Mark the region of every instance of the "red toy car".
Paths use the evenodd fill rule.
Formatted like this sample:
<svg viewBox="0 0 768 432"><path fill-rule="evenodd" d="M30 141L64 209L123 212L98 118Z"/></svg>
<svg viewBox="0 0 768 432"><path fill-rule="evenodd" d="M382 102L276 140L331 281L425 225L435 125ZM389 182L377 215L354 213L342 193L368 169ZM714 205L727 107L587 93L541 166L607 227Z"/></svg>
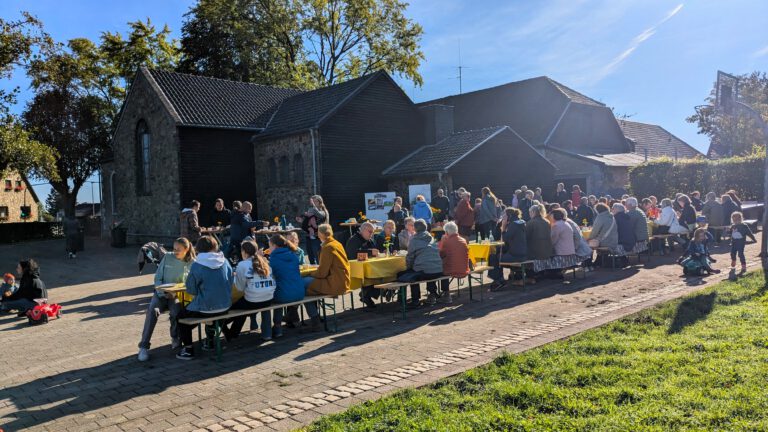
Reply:
<svg viewBox="0 0 768 432"><path fill-rule="evenodd" d="M61 314L61 306L58 304L52 304L42 303L37 305L33 308L27 311L26 315L27 315L30 325L41 324L47 323L50 320L60 318Z"/></svg>

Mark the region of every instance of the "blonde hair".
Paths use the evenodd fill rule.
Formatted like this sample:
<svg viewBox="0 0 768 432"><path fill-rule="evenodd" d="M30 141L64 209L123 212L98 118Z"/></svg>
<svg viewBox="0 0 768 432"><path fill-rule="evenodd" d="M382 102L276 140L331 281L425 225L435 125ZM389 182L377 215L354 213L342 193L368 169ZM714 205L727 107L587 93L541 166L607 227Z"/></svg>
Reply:
<svg viewBox="0 0 768 432"><path fill-rule="evenodd" d="M318 232L323 234L324 235L331 237L333 236L333 229L331 225L329 224L321 224L318 228Z"/></svg>
<svg viewBox="0 0 768 432"><path fill-rule="evenodd" d="M174 243L178 244L184 247L187 251L183 259L184 262L191 262L195 260L196 254L194 249L190 241L187 238L181 237L175 240Z"/></svg>
<svg viewBox="0 0 768 432"><path fill-rule="evenodd" d="M735 224L744 222L743 221L743 213L738 211L731 213L731 222Z"/></svg>

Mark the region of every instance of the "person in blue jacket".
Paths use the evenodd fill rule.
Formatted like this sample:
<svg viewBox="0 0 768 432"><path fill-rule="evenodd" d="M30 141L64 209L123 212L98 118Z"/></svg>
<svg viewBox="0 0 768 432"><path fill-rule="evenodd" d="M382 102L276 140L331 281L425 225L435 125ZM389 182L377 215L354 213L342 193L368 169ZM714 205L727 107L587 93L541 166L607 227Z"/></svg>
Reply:
<svg viewBox="0 0 768 432"><path fill-rule="evenodd" d="M225 314L231 306L231 294L234 281L234 273L231 266L218 247L218 242L213 236L203 236L196 242L197 257L191 266L185 284L187 293L194 296L193 300L181 310L177 316L179 320L186 318L205 318ZM192 333L195 326L178 323L178 329L182 346L176 357L181 360L190 360L194 358L194 349L192 345ZM207 338L203 345L203 350L211 350L213 346L213 330L206 325L206 332Z"/></svg>
<svg viewBox="0 0 768 432"><path fill-rule="evenodd" d="M227 258L235 257L239 258L240 245L245 237L249 235L251 229L263 227L263 221L252 221L250 214L253 208L251 202L245 201L237 212L232 215L230 223L230 242L228 246L228 250L224 252Z"/></svg>
<svg viewBox="0 0 768 432"><path fill-rule="evenodd" d="M418 195L416 198L416 202L412 209L412 215L416 220L420 219L424 219L428 224L432 222L433 213L431 207L427 204L423 195Z"/></svg>
<svg viewBox="0 0 768 432"><path fill-rule="evenodd" d="M283 235L275 234L269 238L269 262L276 285L273 302L277 304L295 302L303 299L305 294L304 282L300 274L299 259L295 253L296 245L286 239ZM274 309L272 337L277 338L282 336L282 330L283 308ZM289 321L295 323L299 321L297 307L289 307Z"/></svg>

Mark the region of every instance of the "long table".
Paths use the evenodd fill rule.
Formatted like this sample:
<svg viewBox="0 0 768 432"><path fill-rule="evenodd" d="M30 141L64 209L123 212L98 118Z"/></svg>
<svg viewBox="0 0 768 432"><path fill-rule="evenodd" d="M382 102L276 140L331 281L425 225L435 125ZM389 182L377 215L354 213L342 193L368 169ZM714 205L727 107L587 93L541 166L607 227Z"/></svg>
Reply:
<svg viewBox="0 0 768 432"><path fill-rule="evenodd" d="M473 264L475 264L478 262L488 262L490 254L498 247L503 246L503 242L499 241L494 242L478 243L469 243L469 257Z"/></svg>

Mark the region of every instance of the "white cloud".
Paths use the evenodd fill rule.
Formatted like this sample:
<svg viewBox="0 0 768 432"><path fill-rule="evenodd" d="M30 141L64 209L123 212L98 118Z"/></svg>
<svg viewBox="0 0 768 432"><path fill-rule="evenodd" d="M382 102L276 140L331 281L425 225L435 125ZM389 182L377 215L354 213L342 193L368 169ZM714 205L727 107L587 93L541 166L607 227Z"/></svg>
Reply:
<svg viewBox="0 0 768 432"><path fill-rule="evenodd" d="M753 53L753 57L756 58L768 55L768 46L766 46L761 49L758 50Z"/></svg>

